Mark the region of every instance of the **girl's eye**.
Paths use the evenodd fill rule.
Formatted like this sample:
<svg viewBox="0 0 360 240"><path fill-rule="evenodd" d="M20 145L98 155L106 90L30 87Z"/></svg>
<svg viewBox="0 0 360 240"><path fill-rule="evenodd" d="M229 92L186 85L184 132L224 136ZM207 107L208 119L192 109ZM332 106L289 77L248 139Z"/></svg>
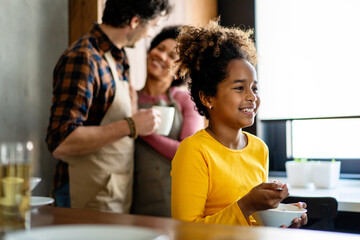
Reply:
<svg viewBox="0 0 360 240"><path fill-rule="evenodd" d="M243 90L245 88L243 86L239 86L239 87L234 88L238 90Z"/></svg>
<svg viewBox="0 0 360 240"><path fill-rule="evenodd" d="M253 90L254 93L257 93L258 92L258 88L256 87L254 87Z"/></svg>

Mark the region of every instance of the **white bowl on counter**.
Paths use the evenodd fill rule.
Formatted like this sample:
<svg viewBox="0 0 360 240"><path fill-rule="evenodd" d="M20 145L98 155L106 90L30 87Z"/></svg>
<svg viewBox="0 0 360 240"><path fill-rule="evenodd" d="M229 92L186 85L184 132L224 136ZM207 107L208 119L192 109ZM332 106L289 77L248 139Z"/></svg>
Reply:
<svg viewBox="0 0 360 240"><path fill-rule="evenodd" d="M319 188L325 188L329 189L334 188L337 186L340 176L340 172L341 162L339 161L314 161L312 164L312 181L318 189Z"/></svg>
<svg viewBox="0 0 360 240"><path fill-rule="evenodd" d="M41 178L37 177L31 177L30 180L30 191L31 191L38 185L41 180Z"/></svg>

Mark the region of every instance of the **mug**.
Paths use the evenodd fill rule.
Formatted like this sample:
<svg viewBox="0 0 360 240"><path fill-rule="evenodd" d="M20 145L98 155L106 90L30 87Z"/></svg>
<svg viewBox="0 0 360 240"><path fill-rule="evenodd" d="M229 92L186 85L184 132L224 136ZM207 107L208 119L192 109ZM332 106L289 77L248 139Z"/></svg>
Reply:
<svg viewBox="0 0 360 240"><path fill-rule="evenodd" d="M155 133L160 134L166 136L170 133L171 128L173 124L174 116L175 112L175 108L174 107L164 106L153 106L153 108L159 110L161 113L161 122Z"/></svg>

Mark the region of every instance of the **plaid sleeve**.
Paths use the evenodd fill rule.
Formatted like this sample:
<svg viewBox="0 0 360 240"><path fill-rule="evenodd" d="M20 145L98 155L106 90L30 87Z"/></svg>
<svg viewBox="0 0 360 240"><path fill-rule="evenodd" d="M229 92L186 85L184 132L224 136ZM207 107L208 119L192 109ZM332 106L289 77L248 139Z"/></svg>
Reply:
<svg viewBox="0 0 360 240"><path fill-rule="evenodd" d="M60 143L73 131L79 126L82 126L84 121L87 119L92 100L95 81L96 64L91 59L90 55L86 52L72 52L61 58L55 68L53 78L53 94L51 110L51 114L47 131L47 136L46 140L50 152L53 152Z"/></svg>

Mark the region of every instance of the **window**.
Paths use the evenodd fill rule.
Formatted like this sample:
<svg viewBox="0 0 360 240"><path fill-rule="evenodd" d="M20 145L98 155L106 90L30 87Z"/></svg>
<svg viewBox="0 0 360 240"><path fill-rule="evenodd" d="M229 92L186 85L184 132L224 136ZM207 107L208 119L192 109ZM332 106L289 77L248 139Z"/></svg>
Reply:
<svg viewBox="0 0 360 240"><path fill-rule="evenodd" d="M266 120L261 122L262 137L269 147L270 173L273 175L285 176L285 162L295 158L305 158L313 160L328 160L335 159L341 161L341 178L360 178L360 151L358 139L360 135L360 128L359 119L355 118L340 118L338 119L312 119L290 120Z"/></svg>
<svg viewBox="0 0 360 240"><path fill-rule="evenodd" d="M257 67L262 105L259 115L261 119L283 119L306 118L317 118L339 116L360 116L360 109L356 106L360 101L360 95L358 91L360 84L359 60L360 52L360 33L358 25L360 21L360 1L356 0L256 0L255 23L256 44L259 55L259 62Z"/></svg>
<svg viewBox="0 0 360 240"><path fill-rule="evenodd" d="M342 161L341 171L343 175L350 174L360 174L360 150L358 146L360 134L360 108L356 106L360 101L360 94L357 93L360 86L360 74L358 70L360 51L360 32L357 25L360 21L360 1L356 0L255 0L255 29L256 41L259 58L257 69L262 102L258 117L260 125L258 135L263 138L270 148L270 170L277 171L285 171L284 161L295 158L324 159L337 159Z"/></svg>
<svg viewBox="0 0 360 240"><path fill-rule="evenodd" d="M288 126L287 132L291 132L292 135L291 140L291 152L287 155L292 155L293 158L307 158L328 159L337 158L354 159L360 157L360 149L359 145L360 129L359 119L350 118L348 119L328 119L306 120L292 120L292 126Z"/></svg>

